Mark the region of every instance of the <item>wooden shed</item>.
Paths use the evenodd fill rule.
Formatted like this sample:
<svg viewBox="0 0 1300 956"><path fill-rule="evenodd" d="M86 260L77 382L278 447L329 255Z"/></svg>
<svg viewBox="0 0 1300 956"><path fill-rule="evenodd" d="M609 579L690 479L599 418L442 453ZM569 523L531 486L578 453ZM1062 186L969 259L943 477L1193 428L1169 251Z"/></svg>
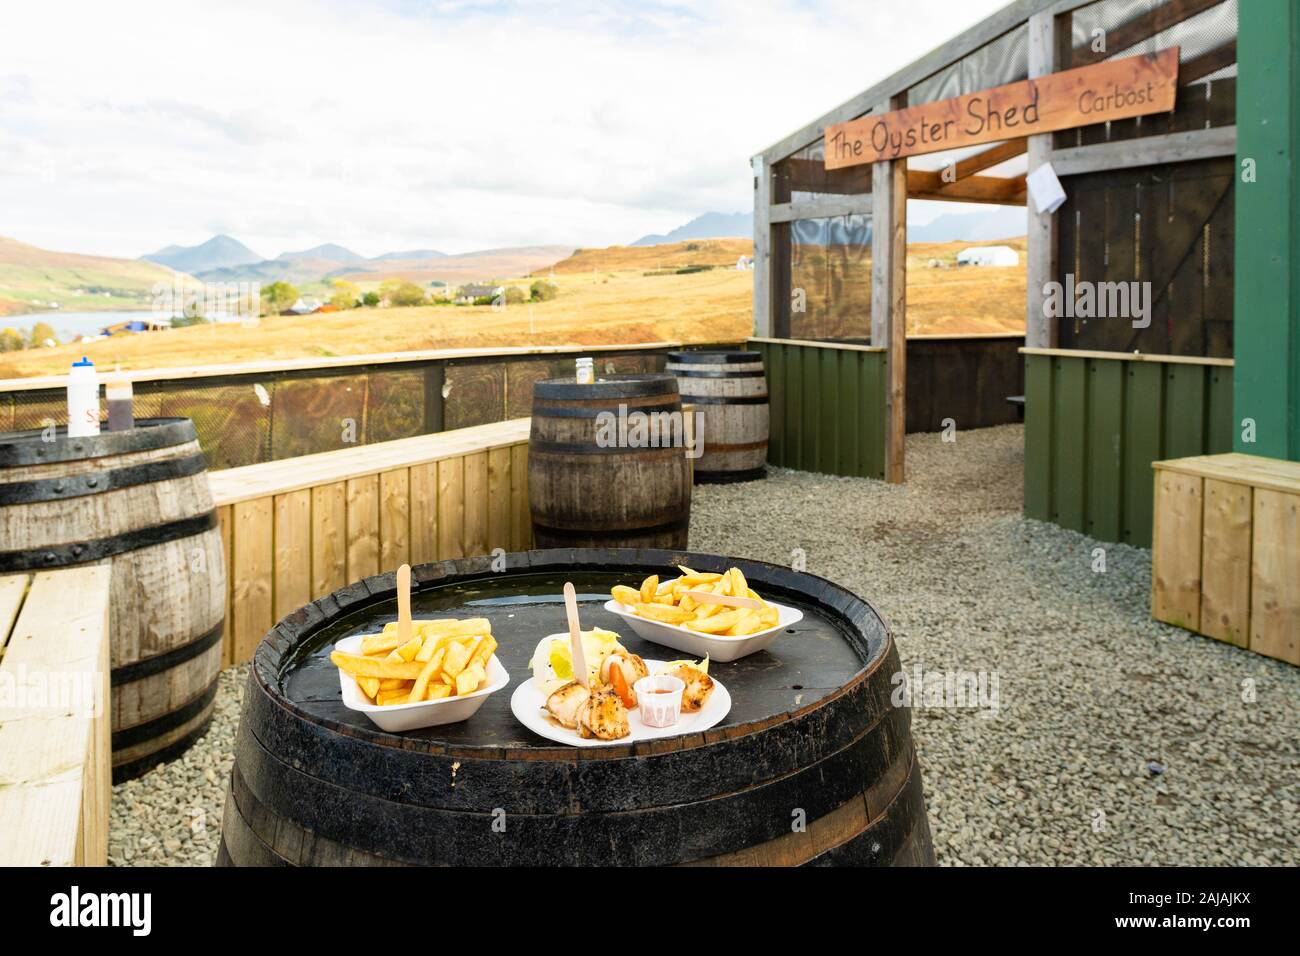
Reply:
<svg viewBox="0 0 1300 956"><path fill-rule="evenodd" d="M1300 218L1297 214L1297 131L1300 112L1300 10L1287 0L1019 0L755 155L755 346L766 354L773 398L772 462L904 481L904 432L939 428L949 418L961 429L1007 421L1006 397L1020 384L1025 400L1025 514L1109 540L1149 546L1153 529L1153 461L1235 451L1300 459L1300 318ZM935 341L907 337L907 199L1027 206L1027 316L1023 343L976 336ZM1059 207L1032 180L1053 175L1065 196ZM823 398L847 412L827 423Z"/></svg>

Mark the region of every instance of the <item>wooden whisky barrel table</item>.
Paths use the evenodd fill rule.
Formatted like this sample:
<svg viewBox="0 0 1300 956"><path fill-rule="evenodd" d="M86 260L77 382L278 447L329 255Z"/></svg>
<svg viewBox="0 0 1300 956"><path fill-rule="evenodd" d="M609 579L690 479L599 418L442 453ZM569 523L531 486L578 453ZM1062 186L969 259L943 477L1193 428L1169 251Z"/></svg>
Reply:
<svg viewBox="0 0 1300 956"><path fill-rule="evenodd" d="M666 371L676 376L682 401L694 405L702 417L702 454L695 463L694 480L698 483L722 483L757 480L765 477L769 435L769 397L762 356L758 352L736 351L669 352Z"/></svg>
<svg viewBox="0 0 1300 956"><path fill-rule="evenodd" d="M491 558L470 558L415 567L414 616L487 616L511 681L466 722L396 735L382 732L361 714L344 708L329 648L344 636L378 630L396 616L394 575L368 578L300 609L272 630L256 651L243 705L218 861L227 865L682 865L926 865L934 861L908 710L890 703L899 660L887 628L867 603L828 581L772 565L685 552L568 549L509 554L506 571L492 571ZM564 629L563 581L575 582L584 625L616 630L631 651L652 659L679 659L681 654L638 638L602 606L613 583L636 583L649 573L663 573L675 562L717 572L737 564L760 593L802 609L805 616L767 650L711 669L732 694L733 708L721 724L703 733L578 751L541 738L519 724L508 708L512 689L529 677L527 663L540 638Z"/></svg>
<svg viewBox="0 0 1300 956"><path fill-rule="evenodd" d="M570 379L543 380L534 385L528 461L529 495L535 543L539 547L687 547L692 486L690 462L684 446L685 425L675 377L662 373L609 376L585 385Z"/></svg>
<svg viewBox="0 0 1300 956"><path fill-rule="evenodd" d="M221 662L225 601L223 550L206 471L193 423L185 418L139 419L134 429L71 439L61 427L50 437L39 431L0 434L0 575L104 562L112 566L111 628L113 780L129 779L182 752L205 730L213 711Z"/></svg>

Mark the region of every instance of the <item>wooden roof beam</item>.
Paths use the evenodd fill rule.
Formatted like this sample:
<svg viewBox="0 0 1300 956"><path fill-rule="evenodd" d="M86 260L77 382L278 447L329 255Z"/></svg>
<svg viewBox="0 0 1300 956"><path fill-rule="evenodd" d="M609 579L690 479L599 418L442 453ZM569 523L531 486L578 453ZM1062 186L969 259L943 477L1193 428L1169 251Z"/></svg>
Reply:
<svg viewBox="0 0 1300 956"><path fill-rule="evenodd" d="M908 198L1010 205L1023 205L1025 201L1025 176L1011 178L971 176L953 183L945 182L940 173L920 170L908 170Z"/></svg>
<svg viewBox="0 0 1300 956"><path fill-rule="evenodd" d="M1106 49L1100 52L1092 50L1092 39L1072 51L1072 66L1081 66L1099 62L1134 46L1225 1L1223 0L1170 0L1163 4L1135 17L1106 33L1104 38Z"/></svg>
<svg viewBox="0 0 1300 956"><path fill-rule="evenodd" d="M1027 140L1022 137L999 144L958 161L955 165L955 179L960 181L986 169L993 167L1027 152Z"/></svg>
<svg viewBox="0 0 1300 956"><path fill-rule="evenodd" d="M1185 86L1235 63L1237 59L1237 42L1235 38L1180 65L1179 73L1179 86Z"/></svg>

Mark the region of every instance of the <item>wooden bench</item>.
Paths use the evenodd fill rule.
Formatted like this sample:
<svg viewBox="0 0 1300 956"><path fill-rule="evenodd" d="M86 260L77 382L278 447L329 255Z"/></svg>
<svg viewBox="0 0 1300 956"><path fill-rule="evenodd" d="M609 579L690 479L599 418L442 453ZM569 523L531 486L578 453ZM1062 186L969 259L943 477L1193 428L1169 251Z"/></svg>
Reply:
<svg viewBox="0 0 1300 956"><path fill-rule="evenodd" d="M1300 463L1232 453L1155 462L1155 505L1152 556L1152 617L1300 666Z"/></svg>
<svg viewBox="0 0 1300 956"><path fill-rule="evenodd" d="M489 553L498 546L506 551L528 549L532 539L527 483L529 419L525 418L212 472L209 479L222 530L228 578L224 663L235 664L248 660L259 641L277 621L308 602L365 577L411 564Z"/></svg>
<svg viewBox="0 0 1300 956"><path fill-rule="evenodd" d="M110 663L109 625L111 569L104 564L0 577L0 772L0 866L106 865L108 821L111 780L109 685Z"/></svg>

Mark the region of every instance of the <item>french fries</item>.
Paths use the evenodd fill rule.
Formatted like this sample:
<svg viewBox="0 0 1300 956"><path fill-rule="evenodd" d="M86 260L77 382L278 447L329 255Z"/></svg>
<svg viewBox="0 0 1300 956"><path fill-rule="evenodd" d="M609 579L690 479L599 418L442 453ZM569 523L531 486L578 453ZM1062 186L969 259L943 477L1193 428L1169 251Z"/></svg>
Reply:
<svg viewBox="0 0 1300 956"><path fill-rule="evenodd" d="M387 624L382 634L367 636L362 641L360 655L334 651L330 655L331 662L355 678L362 691L372 703L385 706L434 700L474 693L486 683L488 664L497 646L487 618L472 618L463 620L445 619L413 622L414 637L404 643L399 639L396 622Z"/></svg>
<svg viewBox="0 0 1300 956"><path fill-rule="evenodd" d="M695 631L723 636L742 636L766 630L779 624L779 611L760 597L750 586L739 568L730 568L725 573L697 572L685 566L677 566L682 575L676 580L661 582L658 575L651 575L638 587L618 585L610 589L613 599L631 610L636 615L664 623L684 626ZM732 607L692 597L689 592L754 600L760 602L761 607Z"/></svg>
<svg viewBox="0 0 1300 956"><path fill-rule="evenodd" d="M668 604L653 602L644 602L633 605L633 611L640 616L670 624L684 624L695 619L692 610Z"/></svg>

